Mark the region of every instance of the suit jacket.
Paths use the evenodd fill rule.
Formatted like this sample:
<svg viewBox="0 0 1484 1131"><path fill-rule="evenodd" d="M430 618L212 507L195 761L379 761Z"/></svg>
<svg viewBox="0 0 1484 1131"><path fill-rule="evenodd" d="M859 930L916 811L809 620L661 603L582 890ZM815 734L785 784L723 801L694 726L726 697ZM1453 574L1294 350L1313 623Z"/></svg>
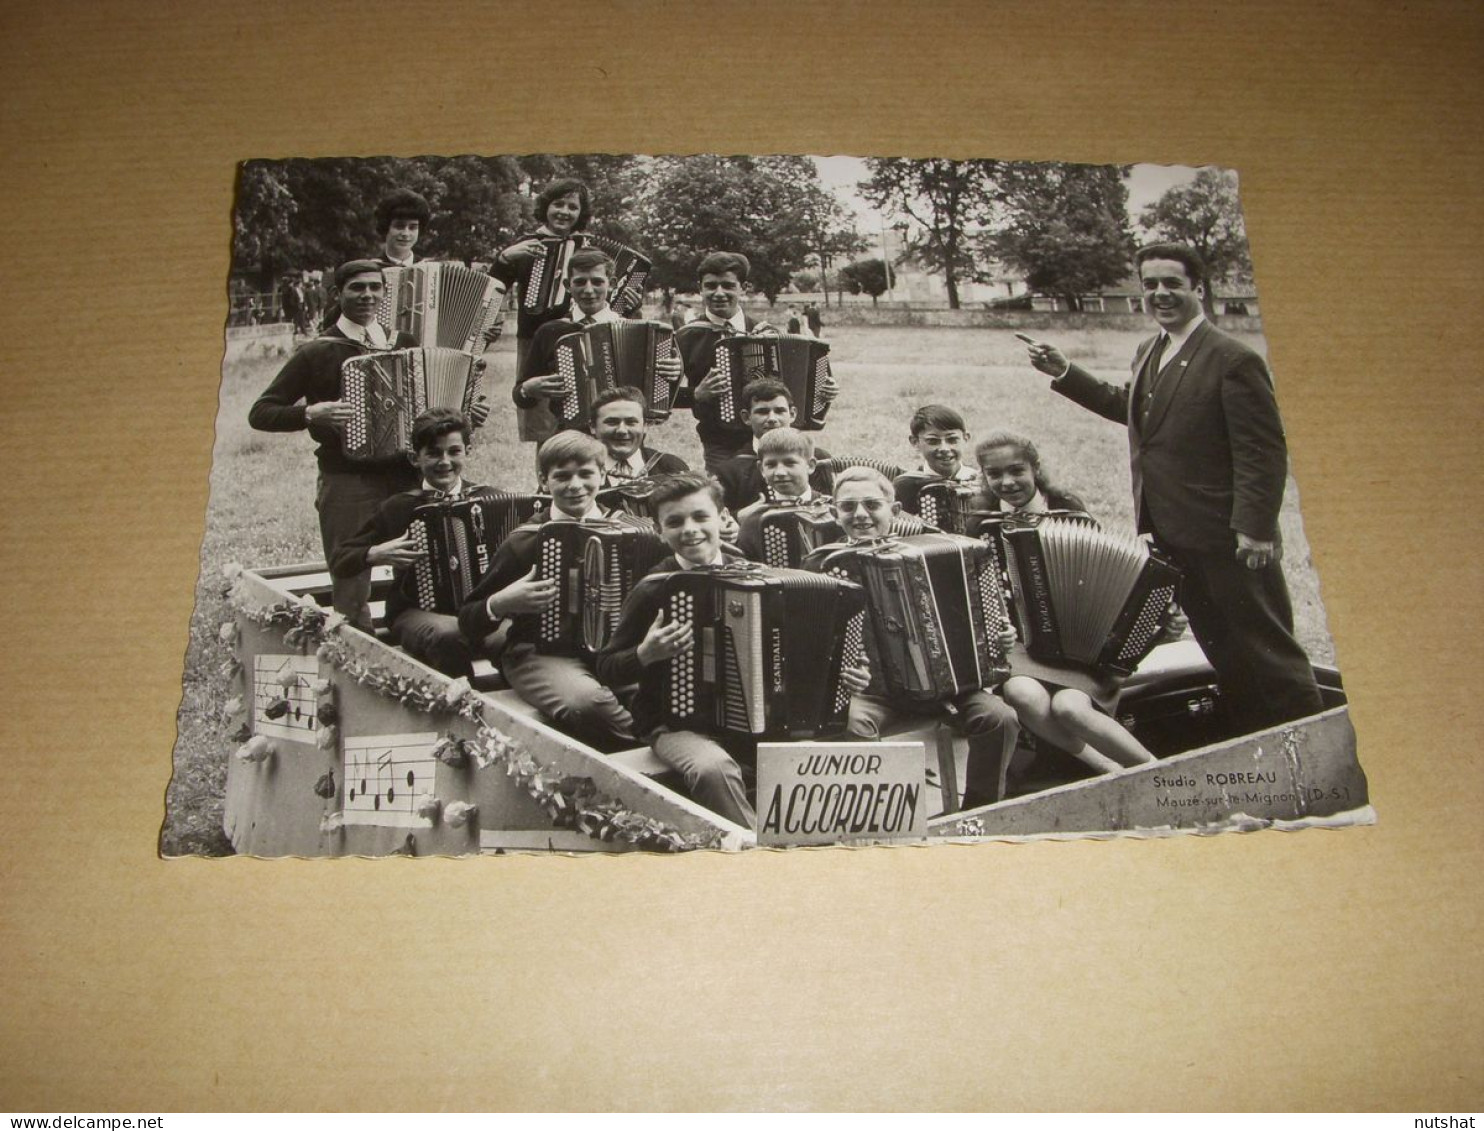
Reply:
<svg viewBox="0 0 1484 1131"><path fill-rule="evenodd" d="M748 453L724 462L717 468L715 477L722 486L725 506L736 514L750 504L767 497L758 459L754 454ZM833 487L833 475L828 466L828 453L816 446L815 457L818 462L809 479L810 486L817 493L831 495Z"/></svg>
<svg viewBox="0 0 1484 1131"><path fill-rule="evenodd" d="M1073 364L1051 387L1077 403L1128 428L1136 517L1140 531L1153 532L1175 549L1212 553L1230 551L1237 531L1259 540L1275 542L1287 471L1286 442L1269 371L1256 352L1204 321L1173 357L1166 359L1145 424L1140 425L1132 391L1156 338L1143 342L1135 356L1131 383L1120 388L1101 381Z"/></svg>

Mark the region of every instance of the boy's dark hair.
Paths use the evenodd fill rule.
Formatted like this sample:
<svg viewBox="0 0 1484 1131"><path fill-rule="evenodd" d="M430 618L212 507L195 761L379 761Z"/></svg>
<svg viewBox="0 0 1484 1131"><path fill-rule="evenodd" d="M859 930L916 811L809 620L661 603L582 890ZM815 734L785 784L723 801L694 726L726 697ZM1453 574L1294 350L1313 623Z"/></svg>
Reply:
<svg viewBox="0 0 1484 1131"><path fill-rule="evenodd" d="M595 426L600 412L606 405L619 401L633 401L641 407L641 414L649 408L644 392L635 386L621 385L606 390L595 399L590 408L589 417L589 426Z"/></svg>
<svg viewBox="0 0 1484 1131"><path fill-rule="evenodd" d="M575 178L562 178L548 183L537 196L535 204L535 220L538 225L545 224L548 209L554 200L575 192L579 198L580 208L577 220L573 227L573 231L584 231L591 217L591 203L589 190L585 183Z"/></svg>
<svg viewBox="0 0 1484 1131"><path fill-rule="evenodd" d="M947 406L940 404L928 404L918 408L912 416L909 426L910 437L915 438L926 430L942 431L967 431L965 421L958 412Z"/></svg>
<svg viewBox="0 0 1484 1131"><path fill-rule="evenodd" d="M795 406L793 395L787 385L775 378L757 378L745 384L740 393L740 399L744 412L749 412L756 401L763 400L772 400L781 396L786 398L790 406Z"/></svg>
<svg viewBox="0 0 1484 1131"><path fill-rule="evenodd" d="M739 283L746 283L750 270L750 262L744 254L730 252L714 252L703 257L697 268L697 277L698 281L707 274L720 275L730 272L735 275Z"/></svg>
<svg viewBox="0 0 1484 1131"><path fill-rule="evenodd" d="M719 513L723 507L723 493L720 485L715 478L703 473L690 471L663 475L656 478L650 497L650 503L657 520L662 506L694 494L705 492L710 496Z"/></svg>
<svg viewBox="0 0 1484 1131"><path fill-rule="evenodd" d="M538 456L539 473L543 479L553 469L569 462L592 462L601 468L606 452L605 446L597 439L586 433L574 430L567 430L556 433L540 445Z"/></svg>
<svg viewBox="0 0 1484 1131"><path fill-rule="evenodd" d="M1054 490L1044 469L1038 450L1031 440L1021 435L1004 431L995 433L975 445L975 455L976 463L982 466L984 456L991 450L1000 447L1016 449L1031 468L1034 482L1043 496Z"/></svg>
<svg viewBox="0 0 1484 1131"><path fill-rule="evenodd" d="M384 279L384 273L380 263L373 259L365 258L358 258L341 263L335 270L333 278L336 290L344 287L349 280L359 274L376 273Z"/></svg>
<svg viewBox="0 0 1484 1131"><path fill-rule="evenodd" d="M599 265L603 266L608 279L612 281L615 271L615 264L612 258L600 249L593 247L584 247L574 252L568 262L568 277L580 270L588 270Z"/></svg>
<svg viewBox="0 0 1484 1131"><path fill-rule="evenodd" d="M1182 263L1192 287L1202 285L1206 278L1206 266L1201 256L1194 248L1184 244L1168 242L1162 242L1145 245L1135 252L1135 272L1139 272L1146 260L1153 259L1173 260Z"/></svg>
<svg viewBox="0 0 1484 1131"><path fill-rule="evenodd" d="M795 454L808 459L814 458L814 445L806 434L792 427L784 426L766 431L757 441L757 455L760 462L767 455Z"/></svg>
<svg viewBox="0 0 1484 1131"><path fill-rule="evenodd" d="M429 203L421 194L409 189L401 188L391 191L380 199L375 210L375 223L378 234L384 238L388 233L393 219L417 219L423 228L429 224L431 213Z"/></svg>
<svg viewBox="0 0 1484 1131"><path fill-rule="evenodd" d="M414 420L411 430L410 444L413 452L419 452L437 438L456 432L460 433L466 446L470 443L472 429L469 421L457 410L449 408L434 408L424 412Z"/></svg>

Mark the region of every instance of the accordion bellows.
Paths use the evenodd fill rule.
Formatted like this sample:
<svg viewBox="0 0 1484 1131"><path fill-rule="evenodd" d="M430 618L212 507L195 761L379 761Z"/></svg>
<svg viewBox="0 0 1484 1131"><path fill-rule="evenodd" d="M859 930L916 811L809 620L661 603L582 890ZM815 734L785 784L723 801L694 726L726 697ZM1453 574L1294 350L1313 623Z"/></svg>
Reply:
<svg viewBox="0 0 1484 1131"><path fill-rule="evenodd" d="M828 404L823 392L831 373L828 343L811 337L791 335L738 335L720 338L716 343L715 368L727 379L719 398L722 421L732 424L746 424L747 409L742 400L742 390L752 380L763 378L779 380L789 388L797 413L794 426L802 430L821 429Z"/></svg>
<svg viewBox="0 0 1484 1131"><path fill-rule="evenodd" d="M1050 663L1067 662L1125 675L1130 674L1155 645L1166 611L1174 599L1179 575L1175 567L1136 538L1110 534L1085 521L1056 517L1023 524L1011 522L1001 528L1022 638L1031 657Z"/></svg>
<svg viewBox="0 0 1484 1131"><path fill-rule="evenodd" d="M1010 622L994 554L988 545L975 539L936 533L828 548L810 566L858 582L864 588L871 612L867 642L874 687L879 686L890 696L928 702L999 684L1009 672L1007 656L998 639Z"/></svg>
<svg viewBox="0 0 1484 1131"><path fill-rule="evenodd" d="M413 568L418 608L453 616L489 570L498 547L513 528L527 521L550 499L543 495L511 495L507 496L481 496L423 504L413 510L407 534L424 554Z"/></svg>
<svg viewBox="0 0 1484 1131"><path fill-rule="evenodd" d="M625 320L594 325L561 337L554 346L557 371L564 385L558 403L558 421L560 428L587 427L590 408L601 393L620 385L638 386L644 393L648 403L644 419L653 424L669 419L675 387L657 371L656 362L676 357L673 329L661 322Z"/></svg>
<svg viewBox="0 0 1484 1131"><path fill-rule="evenodd" d="M410 449L412 424L418 415L431 408L453 408L468 416L479 387L472 354L446 348L422 348L362 354L345 360L341 369L341 399L349 403L354 414L344 430L344 452L351 460L378 460L398 455Z"/></svg>
<svg viewBox="0 0 1484 1131"><path fill-rule="evenodd" d="M669 552L650 522L625 515L612 521L582 522L549 522L542 525L538 553L539 577L557 581L558 599L537 616L536 649L542 653L592 655L606 645L617 624L624 601L637 582Z"/></svg>
<svg viewBox="0 0 1484 1131"><path fill-rule="evenodd" d="M505 285L489 275L455 263L431 262L404 268L384 268L385 290L377 311L377 319L393 338L398 331L412 334L419 346L455 349L475 353L483 352L485 334L503 317Z"/></svg>
<svg viewBox="0 0 1484 1131"><path fill-rule="evenodd" d="M562 307L569 299L566 283L570 258L578 248L591 247L603 251L615 264L610 290L610 307L622 317L640 308L652 262L636 250L609 238L585 233L565 238L543 239L543 252L532 261L531 270L521 296L521 308L528 313L538 313Z"/></svg>
<svg viewBox="0 0 1484 1131"><path fill-rule="evenodd" d="M678 571L664 576L666 618L691 622L695 633L693 645L663 666L662 709L666 722L675 727L768 740L806 739L841 732L845 727L852 692L842 682L843 671L860 663L865 617L865 596L858 586L826 575L747 564L713 570Z"/></svg>

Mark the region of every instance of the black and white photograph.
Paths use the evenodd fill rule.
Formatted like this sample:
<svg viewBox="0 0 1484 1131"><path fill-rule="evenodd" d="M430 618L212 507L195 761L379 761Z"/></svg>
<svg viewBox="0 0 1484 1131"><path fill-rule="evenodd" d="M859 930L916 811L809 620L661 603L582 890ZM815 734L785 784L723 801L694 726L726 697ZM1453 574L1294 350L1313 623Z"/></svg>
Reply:
<svg viewBox="0 0 1484 1131"><path fill-rule="evenodd" d="M432 856L998 841L1051 836L1147 836L1367 824L1375 821L1304 527L1282 419L1283 373L1271 371L1236 170L1214 167L894 157L544 155L251 159L237 167L227 328L204 541L160 851L174 856Z"/></svg>

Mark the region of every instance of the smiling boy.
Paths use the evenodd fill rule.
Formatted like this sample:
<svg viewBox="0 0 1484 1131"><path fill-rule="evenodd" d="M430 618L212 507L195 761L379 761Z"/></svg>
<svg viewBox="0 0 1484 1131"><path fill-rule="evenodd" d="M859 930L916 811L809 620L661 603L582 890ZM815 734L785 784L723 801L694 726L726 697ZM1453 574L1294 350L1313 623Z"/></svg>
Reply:
<svg viewBox="0 0 1484 1131"><path fill-rule="evenodd" d="M424 197L410 189L397 189L389 193L378 202L375 213L376 228L383 244L377 261L384 267L408 267L419 261L414 254L414 249L431 216L430 206Z"/></svg>
<svg viewBox="0 0 1484 1131"><path fill-rule="evenodd" d="M408 654L452 676L469 675L472 653L461 634L456 617L419 608L414 567L425 556L408 532L415 507L441 500L503 497L504 492L466 482L462 477L470 439L470 423L453 409L434 409L420 415L412 424L412 462L421 477L421 488L397 494L385 501L362 529L340 547L329 564L334 577L352 577L376 565L394 566L394 584L387 600L385 620L392 635Z"/></svg>
<svg viewBox="0 0 1484 1131"><path fill-rule="evenodd" d="M771 507L779 504L794 505L816 504L828 511L830 496L813 488L810 481L817 468L813 446L807 434L787 426L770 429L759 438L757 466L768 495L768 499L759 499L738 514L739 530L737 546L748 559L765 562L761 520ZM836 536L832 527L824 539L831 540Z"/></svg>
<svg viewBox="0 0 1484 1131"><path fill-rule="evenodd" d="M680 570L714 567L739 560L721 541L720 491L714 481L701 474L687 473L663 478L654 490L659 528L672 556L657 564L630 593L611 641L596 659L599 677L612 686L639 685L632 706L636 731L651 744L657 757L682 775L695 800L745 828L755 827L755 812L749 800L741 764L755 765L756 741L731 734L715 736L694 731L672 729L663 722L663 665L695 644L695 629L689 621L666 621L664 575ZM862 668L849 670L844 677L852 690L865 687L870 673Z"/></svg>
<svg viewBox="0 0 1484 1131"><path fill-rule="evenodd" d="M743 508L770 495L759 459L758 446L763 436L776 428L791 427L796 415L794 403L787 386L775 380L763 378L748 383L741 392L741 399L746 408L751 450L721 463L714 470L721 485L726 506L740 517ZM809 475L809 486L822 493L829 493L833 475L823 461L829 459L829 453L809 443L813 463Z"/></svg>
<svg viewBox="0 0 1484 1131"><path fill-rule="evenodd" d="M500 666L508 683L523 699L552 719L557 727L585 741L603 743L633 740L633 719L580 656L547 655L535 649L540 613L558 599L557 582L539 577L540 520L517 527L499 548L488 574L472 592L458 614L459 626L467 642L482 641L508 621L508 642ZM543 491L553 496L553 507L546 521L578 522L616 517L597 505L596 496L602 481L603 444L583 433L565 430L546 440L538 454Z"/></svg>
<svg viewBox="0 0 1484 1131"><path fill-rule="evenodd" d="M975 689L929 704L889 697L879 682L851 699L847 732L858 737L875 740L913 716L935 717L951 713L955 727L968 738L968 761L962 807L967 809L1002 799L1004 780L1020 732L1016 711L988 689ZM843 470L835 480L834 509L850 544L865 544L890 536L893 522L902 509L891 483L879 471L864 466ZM826 557L841 550L840 544L817 550L804 561L805 568L823 569ZM1014 642L1014 630L1007 630L1000 643L1007 648ZM870 617L877 613L868 605Z"/></svg>

